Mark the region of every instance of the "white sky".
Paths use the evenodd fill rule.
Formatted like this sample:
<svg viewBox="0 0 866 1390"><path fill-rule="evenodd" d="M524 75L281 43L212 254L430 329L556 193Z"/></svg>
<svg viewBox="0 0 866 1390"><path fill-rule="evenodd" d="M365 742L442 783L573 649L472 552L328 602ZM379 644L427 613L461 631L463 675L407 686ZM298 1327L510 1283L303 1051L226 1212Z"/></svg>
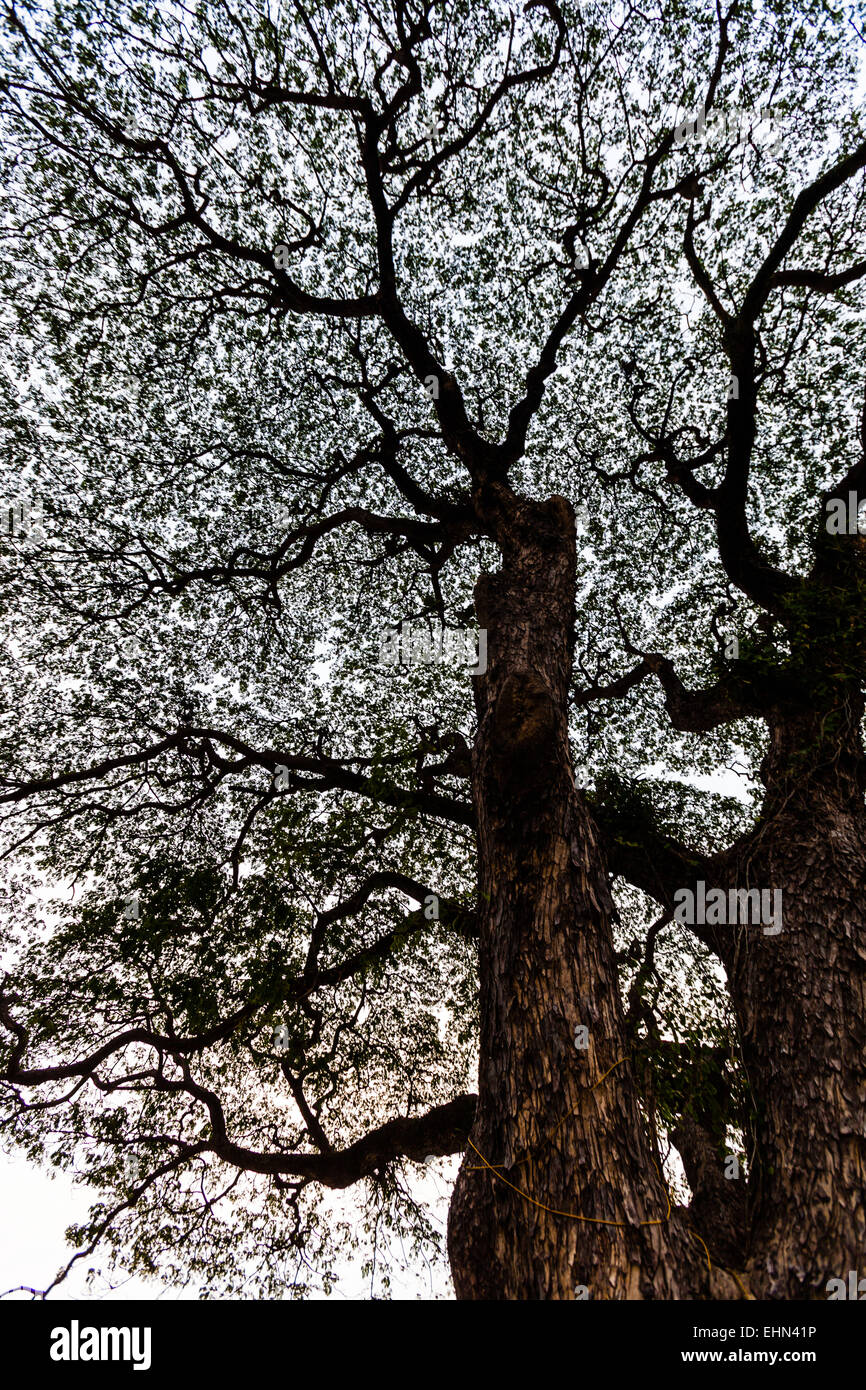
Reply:
<svg viewBox="0 0 866 1390"><path fill-rule="evenodd" d="M43 1290L75 1252L67 1245L64 1233L69 1224L83 1219L94 1196L63 1173L50 1173L32 1166L22 1158L0 1154L0 1295L20 1284ZM89 1288L86 1281L87 1268L100 1265L100 1251L77 1264L65 1282L49 1296L51 1300L90 1299L102 1301L197 1299L196 1288L174 1289L158 1281L129 1277L112 1289L105 1278L96 1278ZM434 1269L419 1268L413 1277L404 1277L392 1266L392 1298L418 1300L449 1297L447 1276L441 1266ZM444 1217L458 1159L439 1159L413 1188L416 1199L441 1208ZM329 1297L336 1301L358 1301L370 1299L370 1280L362 1276L359 1266L348 1262L341 1268L339 1285ZM28 1301L30 1294L19 1292L14 1298ZM309 1296L313 1301L325 1297L318 1292Z"/></svg>

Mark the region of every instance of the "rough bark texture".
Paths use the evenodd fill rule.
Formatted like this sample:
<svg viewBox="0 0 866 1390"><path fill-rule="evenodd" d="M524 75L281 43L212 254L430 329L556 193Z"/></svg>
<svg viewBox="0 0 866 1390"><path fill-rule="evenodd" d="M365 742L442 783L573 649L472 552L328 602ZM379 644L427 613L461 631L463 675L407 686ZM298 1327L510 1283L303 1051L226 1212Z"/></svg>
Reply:
<svg viewBox="0 0 866 1390"><path fill-rule="evenodd" d="M689 1086L674 1137L694 1196L688 1212L670 1208L637 1097L648 1079L633 1056L623 1017L610 927L611 905L597 827L573 778L567 728L575 565L573 517L564 498L532 503L500 498L495 530L503 558L501 571L481 577L475 593L479 620L488 630L488 672L476 682L478 733L471 761L478 824L481 1036L478 1109L452 1201L448 1242L458 1298L714 1298L826 1299L828 1279L862 1271L866 1248L863 1159L866 1148L866 914L862 895L866 846L861 696L855 682L838 680L838 644L793 663L783 677L760 677L770 744L761 771L767 790L757 827L716 857L668 853L652 870L668 882L662 900L669 906L675 886L715 888L782 891L782 931L761 922L695 923L695 933L726 965L747 1091L748 1178L725 1176L727 1111ZM845 662L859 664L866 636L852 621ZM578 1028L586 1029L586 1049L575 1045ZM727 1084L719 1071L709 1089Z"/></svg>
<svg viewBox="0 0 866 1390"><path fill-rule="evenodd" d="M758 1299L827 1299L827 1281L863 1267L866 1249L866 1021L866 915L862 897L866 851L860 700L821 711L797 714L787 709L771 722L770 748L761 769L767 788L758 828L700 870L708 888L782 890L783 925L778 935L750 922L695 928L725 963L738 1030L749 1108L744 1127L749 1158L748 1181L724 1178L724 1140L699 1113L685 1114L674 1134L693 1194L688 1217L716 1260L743 1271L742 1284Z"/></svg>
<svg viewBox="0 0 866 1390"><path fill-rule="evenodd" d="M866 1163L866 910L863 898L866 839L859 726L862 710L859 703L851 710L787 721L773 730L764 770L768 793L761 827L733 859L740 879L783 889L784 926L779 936L766 936L752 928L739 928L731 945L729 968L733 1002L741 1033L744 1063L753 1099L754 1158L749 1186L750 1244L749 1284L757 1298L825 1299L828 1277L846 1278L850 1269L866 1272Z"/></svg>
<svg viewBox="0 0 866 1390"><path fill-rule="evenodd" d="M459 1299L677 1298L701 1295L709 1287L705 1254L669 1201L642 1120L624 1026L610 927L611 902L598 838L583 797L574 785L567 730L567 694L571 673L575 577L574 518L568 502L555 496L542 504L515 501L498 526L503 569L481 578L475 592L480 624L488 629L488 671L475 682L479 727L471 765L478 818L480 930L480 1061L478 1110L450 1208L449 1248L456 1292ZM575 1045L578 1027L587 1028L587 1049Z"/></svg>

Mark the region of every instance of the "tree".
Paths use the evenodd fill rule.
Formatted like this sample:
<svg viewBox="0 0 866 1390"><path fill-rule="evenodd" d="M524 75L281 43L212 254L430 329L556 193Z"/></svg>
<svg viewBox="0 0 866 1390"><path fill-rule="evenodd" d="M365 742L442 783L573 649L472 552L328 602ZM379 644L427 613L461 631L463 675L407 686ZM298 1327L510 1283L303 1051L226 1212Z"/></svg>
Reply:
<svg viewBox="0 0 866 1390"><path fill-rule="evenodd" d="M76 1237L85 1256L108 1240L119 1262L223 1290L249 1286L305 1292L304 1266L331 1272L337 1235L318 1194L366 1182L370 1215L428 1242L433 1232L401 1180L401 1161L463 1153L449 1212L448 1255L458 1298L821 1298L862 1249L864 854L862 541L825 524L861 483L852 363L862 342L863 122L853 103L862 43L856 14L813 4L642 7L533 0L518 17L494 4L297 4L287 18L245 3L148 12L114 0L98 7L10 6L4 62L8 327L18 369L5 386L5 441L15 483L44 498L42 529L11 511L6 598L26 620L9 635L3 781L15 958L3 988L5 1131L33 1155L81 1166L106 1194ZM722 764L736 748L762 786L749 805L677 785ZM257 1272L237 1262L236 1232L268 1254ZM75 886L46 919L35 886ZM692 1201L672 1190L671 1145L681 1154ZM821 403L817 449L802 431Z"/></svg>

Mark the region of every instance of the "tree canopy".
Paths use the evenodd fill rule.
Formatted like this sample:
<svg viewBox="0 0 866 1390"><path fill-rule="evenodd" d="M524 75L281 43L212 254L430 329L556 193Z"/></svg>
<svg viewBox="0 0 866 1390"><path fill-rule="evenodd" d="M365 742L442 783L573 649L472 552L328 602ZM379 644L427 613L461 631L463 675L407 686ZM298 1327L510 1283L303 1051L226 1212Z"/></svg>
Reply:
<svg viewBox="0 0 866 1390"><path fill-rule="evenodd" d="M344 1247L392 1229L428 1258L440 1243L436 1219L417 1198L418 1164L464 1150L475 1110L478 1022L477 810L468 781L477 720L468 660L383 661L389 632L482 629L473 589L501 561L500 496L567 499L579 518L569 728L577 779L601 828L613 896L621 992L668 1185L686 1193L671 1145L685 1113L709 1111L748 1171L749 1091L725 983L709 936L673 920L672 889L761 824L769 720L864 678L861 547L835 544L827 506L857 490L866 471L862 9L807 1L661 4L398 0L7 4L2 45L3 319L8 351L2 390L3 614L0 798L7 877L2 986L3 1140L86 1179L97 1199L74 1239L80 1255L216 1293L301 1296L333 1278ZM332 1190L355 1190L368 1227L331 1215Z"/></svg>

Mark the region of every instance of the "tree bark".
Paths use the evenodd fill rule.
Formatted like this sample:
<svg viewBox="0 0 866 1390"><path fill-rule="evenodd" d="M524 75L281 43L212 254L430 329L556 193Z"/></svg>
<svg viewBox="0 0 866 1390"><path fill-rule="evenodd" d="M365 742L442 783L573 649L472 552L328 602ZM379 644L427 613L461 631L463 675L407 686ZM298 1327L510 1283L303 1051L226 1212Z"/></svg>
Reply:
<svg viewBox="0 0 866 1390"><path fill-rule="evenodd" d="M705 1295L709 1286L706 1256L678 1209L671 1212L663 1179L654 1164L626 1039L610 923L612 906L597 831L573 776L567 719L574 621L575 532L572 508L561 496L535 504L510 496L499 500L497 534L504 561L498 573L481 576L475 592L479 623L488 630L488 670L476 680L478 731L472 758L472 782L478 822L480 929L480 1065L477 1115L453 1194L449 1219L449 1254L458 1299L682 1298Z"/></svg>
<svg viewBox="0 0 866 1390"><path fill-rule="evenodd" d="M852 708L786 719L772 729L770 751L763 765L767 791L761 825L730 858L738 882L783 889L783 930L770 936L752 927L732 928L728 970L753 1106L752 1140L754 1151L749 1182L750 1238L749 1286L757 1298L826 1299L828 1278L846 1278L850 1269L866 1273L866 911L863 896L866 841L860 725L863 709L858 698Z"/></svg>

